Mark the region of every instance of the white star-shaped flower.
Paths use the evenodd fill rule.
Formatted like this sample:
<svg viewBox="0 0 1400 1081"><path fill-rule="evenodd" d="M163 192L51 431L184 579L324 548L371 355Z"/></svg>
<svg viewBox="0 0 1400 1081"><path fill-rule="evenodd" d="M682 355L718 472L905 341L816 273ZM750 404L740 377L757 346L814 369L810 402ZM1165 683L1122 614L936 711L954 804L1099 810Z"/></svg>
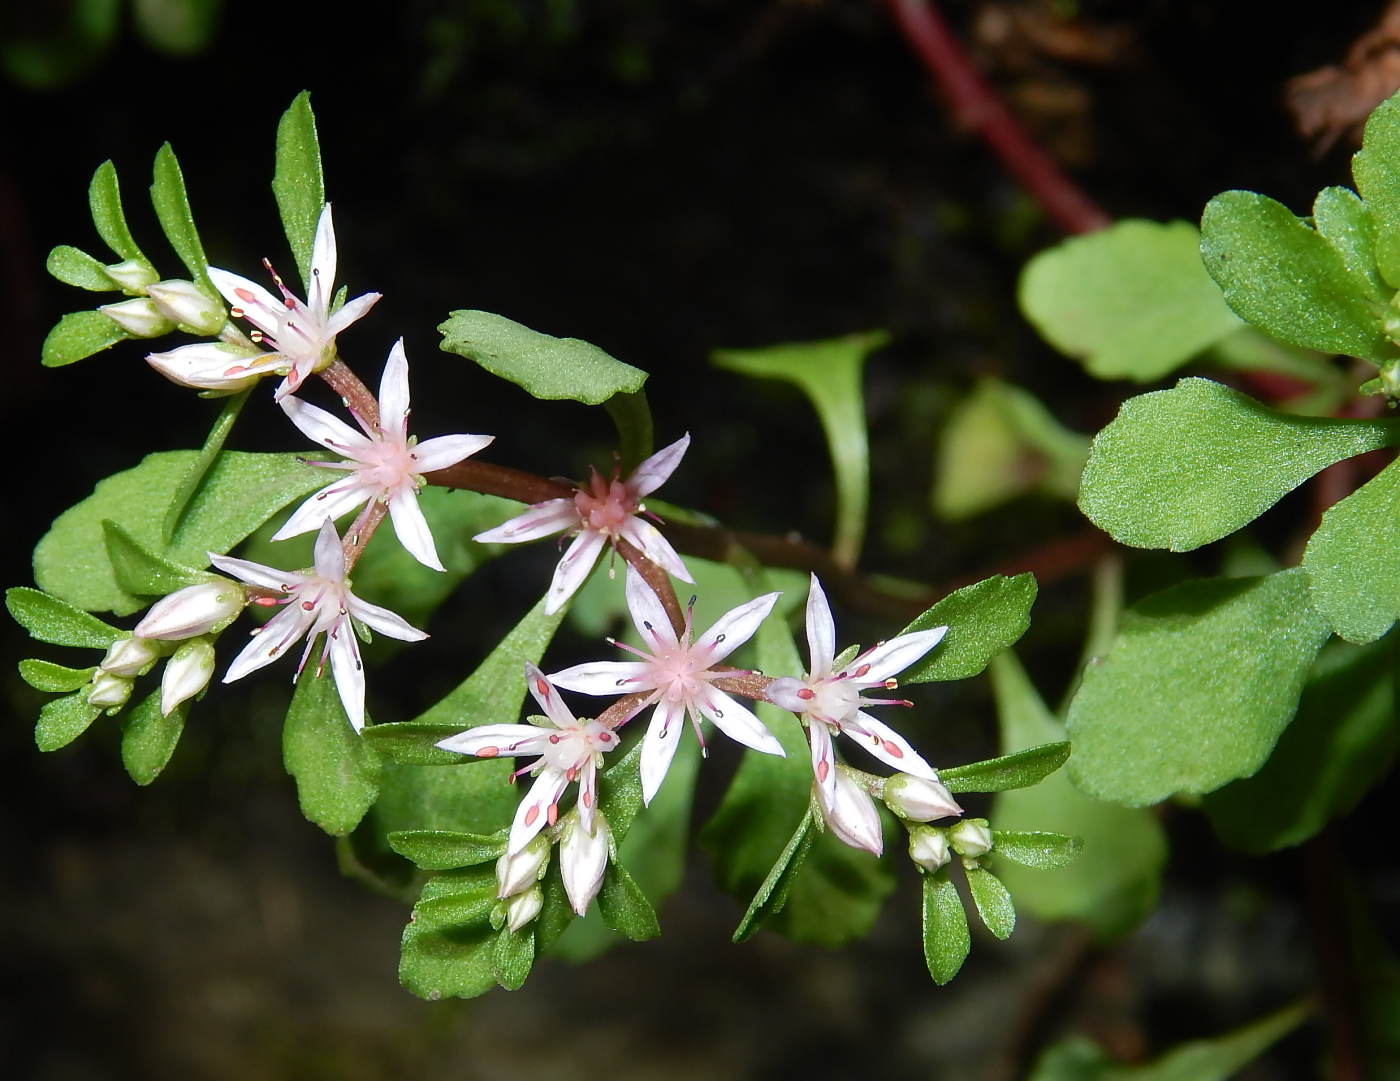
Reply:
<svg viewBox="0 0 1400 1081"><path fill-rule="evenodd" d="M606 542L624 539L674 576L689 583L693 581L674 549L656 528L639 516L646 511L640 500L662 485L678 466L690 442L689 434L641 462L625 481L615 477L609 482L594 470L588 488L578 488L572 497L562 497L535 504L527 512L473 538L482 543L520 543L559 533L578 534L556 567L546 603L546 613L555 613L583 584Z"/></svg>
<svg viewBox="0 0 1400 1081"><path fill-rule="evenodd" d="M538 761L518 772L536 772L538 777L516 811L506 851L511 855L523 849L546 825L553 826L558 820L559 802L569 784L577 780L580 789L577 804L580 825L589 836L593 836L597 797L597 773L603 754L619 746L616 733L595 720L575 718L544 674L533 663L525 662L527 686L553 727L524 724L495 724L478 726L436 743L437 748L482 757L539 755Z"/></svg>
<svg viewBox="0 0 1400 1081"><path fill-rule="evenodd" d="M622 695L644 691L651 692L637 711L656 704L642 747L640 770L644 800L648 805L659 789L678 746L687 712L703 748L700 717L708 718L727 735L746 746L771 754L786 756L781 744L751 710L711 684L728 673L713 671L713 667L750 638L771 611L779 593L766 594L728 612L692 645L689 611L683 635L678 638L657 596L631 564L627 565L626 596L632 619L644 642L652 644L650 654L621 643L614 643L643 659L631 662L592 662L572 667L548 677L559 687L592 695Z"/></svg>
<svg viewBox="0 0 1400 1081"><path fill-rule="evenodd" d="M308 641L297 670L300 678L318 634L327 634L317 671L318 678L329 659L338 694L352 724L358 732L364 725L365 679L353 621L401 641L419 641L429 637L392 612L353 596L346 581L344 551L333 521L324 518L315 546L315 566L312 570L287 572L242 559L209 553L212 565L254 587L287 595L280 602L267 598L256 603L280 603L287 606L254 633L254 638L232 662L222 682L232 682L275 661L287 647L305 636Z"/></svg>
<svg viewBox="0 0 1400 1081"><path fill-rule="evenodd" d="M325 363L333 360L336 335L367 313L381 294L368 293L349 301L332 315L337 253L330 203L321 212L314 239L308 297L304 302L293 295L265 259L264 263L283 297L280 301L251 280L212 266L208 271L211 280L231 306L233 316L245 318L257 329L253 339L271 347L271 351L243 362L241 375L285 372L285 377L275 393L278 400L297 390L305 379Z"/></svg>
<svg viewBox="0 0 1400 1081"><path fill-rule="evenodd" d="M815 573L812 577L806 608L806 624L811 672L803 678L785 677L775 679L766 690L770 702L800 715L808 727L813 766L824 807L837 805L837 774L832 735L840 731L852 737L872 755L900 771L938 784L937 774L903 736L862 709L864 705L903 704L902 700L861 698L861 691L877 687L892 689L898 684L892 677L930 652L948 630L947 626L905 634L871 648L835 671L835 626L829 605Z"/></svg>
<svg viewBox="0 0 1400 1081"><path fill-rule="evenodd" d="M310 463L351 472L350 478L332 483L306 500L272 538L279 541L317 529L325 518L337 518L374 499L386 501L396 534L406 550L420 562L436 570L444 570L416 496L424 473L451 466L492 443L494 436L463 434L436 437L420 443L408 435L409 395L407 362L401 338L391 349L382 377L379 396L380 422L372 427L357 413L351 412L364 434L358 432L328 412L289 395L279 403L290 419L307 437L346 456L347 461Z"/></svg>

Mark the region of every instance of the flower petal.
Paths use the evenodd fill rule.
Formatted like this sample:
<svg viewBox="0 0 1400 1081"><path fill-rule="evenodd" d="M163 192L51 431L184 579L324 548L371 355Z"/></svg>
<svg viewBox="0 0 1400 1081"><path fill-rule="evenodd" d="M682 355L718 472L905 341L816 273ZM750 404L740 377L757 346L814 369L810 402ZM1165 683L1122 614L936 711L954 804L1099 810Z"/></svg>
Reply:
<svg viewBox="0 0 1400 1081"><path fill-rule="evenodd" d="M430 637L427 633L414 627L397 614L385 608L370 603L347 592L345 596L345 604L349 613L374 631L402 641L421 641Z"/></svg>
<svg viewBox="0 0 1400 1081"><path fill-rule="evenodd" d="M319 216L313 243L311 263L311 280L306 283L308 302L312 304L319 300L318 312L324 314L332 298L337 269L337 248L330 203L326 203Z"/></svg>
<svg viewBox="0 0 1400 1081"><path fill-rule="evenodd" d="M703 697L699 705L700 712L732 739L755 750L765 753L785 757L786 753L781 744L752 711L742 704L716 688L707 685L703 692Z"/></svg>
<svg viewBox="0 0 1400 1081"><path fill-rule="evenodd" d="M857 684L868 686L880 684L916 662L931 650L942 640L948 629L943 627L900 635L876 647L863 657L855 660L846 669Z"/></svg>
<svg viewBox="0 0 1400 1081"><path fill-rule="evenodd" d="M437 742L436 747L453 752L481 756L481 751L485 750L489 752L485 757L508 756L524 756L541 754L550 734L545 730L529 724L489 724L471 728Z"/></svg>
<svg viewBox="0 0 1400 1081"><path fill-rule="evenodd" d="M354 630L346 621L340 621L339 625L329 630L329 657L338 695L355 731L359 732L363 729L365 721L365 677Z"/></svg>
<svg viewBox="0 0 1400 1081"><path fill-rule="evenodd" d="M402 440L406 437L410 398L408 379L408 365L401 337L392 346L381 377L379 397L380 417L380 427L391 439Z"/></svg>
<svg viewBox="0 0 1400 1081"><path fill-rule="evenodd" d="M361 462L366 461L366 455L373 449L373 442L363 434L354 430L328 411L289 395L279 401L280 406L295 426L312 441L330 448L348 458Z"/></svg>
<svg viewBox="0 0 1400 1081"><path fill-rule="evenodd" d="M832 738L830 729L824 722L811 720L808 726L812 764L815 778L822 797L829 803L835 799L835 788L837 771Z"/></svg>
<svg viewBox="0 0 1400 1081"><path fill-rule="evenodd" d="M580 524L580 517L572 498L560 498L545 501L534 505L527 511L497 527L474 536L474 540L481 543L518 543L536 539L574 528Z"/></svg>
<svg viewBox="0 0 1400 1081"><path fill-rule="evenodd" d="M769 702L783 709L800 715L806 711L809 700L800 696L799 692L810 689L804 680L793 677L780 677L774 679L766 688L764 692Z"/></svg>
<svg viewBox="0 0 1400 1081"><path fill-rule="evenodd" d="M359 482L353 475L349 478L341 478L306 499L272 537L274 541L284 540L320 528L327 518L337 519L353 511L379 494L379 488Z"/></svg>
<svg viewBox="0 0 1400 1081"><path fill-rule="evenodd" d="M207 556L214 567L237 578L245 583L283 593L291 592L304 578L296 572L280 570L250 561L209 552Z"/></svg>
<svg viewBox="0 0 1400 1081"><path fill-rule="evenodd" d="M547 615L557 612L579 588L590 574L605 543L605 535L588 529L578 536L557 564L549 590L545 611Z"/></svg>
<svg viewBox="0 0 1400 1081"><path fill-rule="evenodd" d="M674 647L679 644L670 620L663 605L651 587L636 569L628 562L625 573L625 597L632 620L644 644L655 652L660 652L660 647Z"/></svg>
<svg viewBox="0 0 1400 1081"><path fill-rule="evenodd" d="M428 439L416 445L412 451L417 473L427 473L453 465L478 452L493 442L495 436L470 434L453 434Z"/></svg>
<svg viewBox="0 0 1400 1081"><path fill-rule="evenodd" d="M644 804L649 804L659 790L675 754L684 726L684 705L663 699L657 703L644 738L639 766L643 792Z"/></svg>
<svg viewBox="0 0 1400 1081"><path fill-rule="evenodd" d="M579 787L577 803L580 825L591 835L594 831L594 824L597 801L597 770L594 760L591 756L581 766L577 775Z"/></svg>
<svg viewBox="0 0 1400 1081"><path fill-rule="evenodd" d="M314 547L314 564L316 572L320 577L337 582L343 581L345 573L345 557L340 538L333 521L328 516L322 523Z"/></svg>
<svg viewBox="0 0 1400 1081"><path fill-rule="evenodd" d="M568 828L560 844L560 872L571 906L578 915L583 916L602 884L609 852L609 831L603 823L590 832L581 821L574 821Z"/></svg>
<svg viewBox="0 0 1400 1081"><path fill-rule="evenodd" d="M422 564L437 571L446 571L437 553L432 535L418 501L416 492L409 485L404 485L389 499L389 512L396 535L406 551Z"/></svg>
<svg viewBox="0 0 1400 1081"><path fill-rule="evenodd" d="M669 478L678 466L690 443L690 436L688 432L679 440L655 453L639 464L625 482L625 486L631 494L640 498L657 489Z"/></svg>
<svg viewBox="0 0 1400 1081"><path fill-rule="evenodd" d="M649 678L655 667L647 662L619 662L601 661L580 664L549 675L548 680L559 688L596 696L622 695L655 688L655 681Z"/></svg>
<svg viewBox="0 0 1400 1081"><path fill-rule="evenodd" d="M922 757L903 736L882 721L863 711L859 711L849 720L843 724L841 730L876 758L897 770L931 781L939 781L936 772Z"/></svg>
<svg viewBox="0 0 1400 1081"><path fill-rule="evenodd" d="M828 825L840 840L849 846L881 855L883 850L883 832L878 811L872 798L857 782L843 772L836 778L833 794L829 797L819 788L818 797Z"/></svg>
<svg viewBox="0 0 1400 1081"><path fill-rule="evenodd" d="M270 620L261 629L235 658L227 670L221 682L230 683L268 665L281 656L285 648L302 638L315 620L315 615L304 611L299 605L291 604Z"/></svg>
<svg viewBox="0 0 1400 1081"><path fill-rule="evenodd" d="M242 276L212 266L208 268L210 280L231 306L240 310L248 321L268 335L275 337L279 330L277 314L284 309L283 304L272 296L265 288Z"/></svg>
<svg viewBox="0 0 1400 1081"><path fill-rule="evenodd" d="M383 295L379 293L370 292L348 301L333 315L329 319L323 336L328 340L333 338L350 325L362 318Z"/></svg>
<svg viewBox="0 0 1400 1081"><path fill-rule="evenodd" d="M565 704L550 681L536 665L527 660L525 667L527 686L531 694L558 729L576 729L580 727L579 723Z"/></svg>
<svg viewBox="0 0 1400 1081"><path fill-rule="evenodd" d="M539 775L526 796L519 804L512 824L507 853L513 854L519 851L535 837L549 822L549 808L556 805L568 783L564 771L546 766Z"/></svg>
<svg viewBox="0 0 1400 1081"><path fill-rule="evenodd" d="M700 655L706 657L708 664L718 663L750 638L769 614L781 592L774 592L759 597L733 609L720 618L696 643L694 649Z"/></svg>
<svg viewBox="0 0 1400 1081"><path fill-rule="evenodd" d="M809 672L813 677L830 674L835 656L835 633L834 620L826 596L816 575L812 574L806 608L806 630L809 646Z"/></svg>
<svg viewBox="0 0 1400 1081"><path fill-rule="evenodd" d="M655 527L634 515L628 518L618 530L621 535L640 550L651 560L682 581L693 584L693 579L673 547Z"/></svg>

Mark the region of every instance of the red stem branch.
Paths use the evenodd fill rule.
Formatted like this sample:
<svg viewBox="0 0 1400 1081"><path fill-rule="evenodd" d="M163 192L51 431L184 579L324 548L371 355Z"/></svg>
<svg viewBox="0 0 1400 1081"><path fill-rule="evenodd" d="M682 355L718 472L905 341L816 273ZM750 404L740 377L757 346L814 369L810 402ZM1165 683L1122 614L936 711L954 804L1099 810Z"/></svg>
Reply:
<svg viewBox="0 0 1400 1081"><path fill-rule="evenodd" d="M904 36L926 66L949 103L957 124L979 134L1050 218L1071 234L1091 232L1108 226L1113 219L1064 174L1049 155L1035 143L963 49L932 0L889 0L891 10Z"/></svg>

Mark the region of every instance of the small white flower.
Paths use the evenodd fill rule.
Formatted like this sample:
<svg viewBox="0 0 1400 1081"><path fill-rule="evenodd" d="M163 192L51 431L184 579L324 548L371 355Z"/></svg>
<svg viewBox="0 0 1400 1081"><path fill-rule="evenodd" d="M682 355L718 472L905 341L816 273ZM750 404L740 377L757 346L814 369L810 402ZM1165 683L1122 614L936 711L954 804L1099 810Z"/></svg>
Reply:
<svg viewBox="0 0 1400 1081"><path fill-rule="evenodd" d="M517 808L508 843L508 853L520 852L546 825L555 826L559 813L558 803L569 783L579 782L578 808L584 832L593 833L597 799L597 773L603 754L618 747L617 734L595 720L575 718L543 673L528 661L525 666L528 688L545 713L553 728L524 724L498 724L477 726L438 742L437 748L482 757L540 755L537 761L519 772L537 772L537 779Z"/></svg>
<svg viewBox="0 0 1400 1081"><path fill-rule="evenodd" d="M346 456L347 461L311 463L329 468L350 471L349 479L335 481L306 500L272 538L279 541L316 529L326 517L337 518L374 499L385 500L397 535L404 548L420 562L433 569L443 571L429 528L417 501L417 493L424 480L421 474L451 466L492 443L494 436L461 434L436 437L420 443L408 435L409 395L407 362L401 338L391 349L380 384L380 424L371 428L359 414L353 414L364 433L358 432L324 410L288 395L279 403L295 425L312 440Z"/></svg>
<svg viewBox="0 0 1400 1081"><path fill-rule="evenodd" d="M150 284L146 291L157 309L164 317L173 323L181 325L198 334L217 335L225 324L227 316L223 306L190 281L176 279Z"/></svg>
<svg viewBox="0 0 1400 1081"><path fill-rule="evenodd" d="M183 588L155 602L133 631L138 638L169 641L196 637L224 627L242 611L247 602L245 591L238 584L222 577Z"/></svg>
<svg viewBox="0 0 1400 1081"><path fill-rule="evenodd" d="M330 204L326 204L319 219L313 245L310 287L305 302L292 295L267 261L263 260L284 300L276 300L268 291L248 279L217 268L208 268L211 280L231 306L233 316L245 318L257 329L253 339L272 347L265 357L287 375L275 393L278 400L297 390L308 376L334 359L335 336L366 314L381 295L370 292L345 303L337 312L331 314L337 261L337 252Z"/></svg>
<svg viewBox="0 0 1400 1081"><path fill-rule="evenodd" d="M312 570L287 572L245 560L209 553L212 565L261 590L285 594L284 609L254 633L255 637L232 662L222 682L229 683L271 663L290 645L305 636L307 643L297 670L299 678L319 633L327 634L317 673L318 677L329 659L339 697L356 732L364 726L365 680L353 622L357 620L375 631L403 641L419 641L429 637L392 612L354 597L345 580L345 554L333 522L326 518L315 543L315 566Z"/></svg>
<svg viewBox="0 0 1400 1081"><path fill-rule="evenodd" d="M910 832L909 841L909 855L914 862L929 872L935 872L950 861L951 857L947 834L944 830L931 827L917 827Z"/></svg>
<svg viewBox="0 0 1400 1081"><path fill-rule="evenodd" d="M473 538L482 543L520 543L559 533L577 536L557 565L549 591L545 612L556 613L585 581L607 541L625 540L674 576L689 583L693 581L671 544L650 524L639 516L646 511L641 500L664 483L677 467L690 442L689 434L643 461L625 481L615 477L609 482L594 470L588 488L578 488L574 495L536 503L525 513Z"/></svg>
<svg viewBox="0 0 1400 1081"><path fill-rule="evenodd" d="M610 830L601 813L596 816L595 828L591 832L584 828L575 811L571 811L563 824L560 844L561 876L572 907L578 916L584 916L589 905L601 888L610 851Z"/></svg>
<svg viewBox="0 0 1400 1081"><path fill-rule="evenodd" d="M766 690L770 702L799 715L808 726L814 772L826 803L834 802L836 777L833 734L840 731L851 736L872 755L896 769L935 783L938 775L900 734L862 709L863 705L908 704L896 699L863 699L860 692L876 687L895 688L894 675L920 659L941 640L948 627L905 634L869 649L838 670L834 670L835 629L830 607L818 580L813 574L806 607L806 625L811 672L804 678L784 677L775 679Z"/></svg>
<svg viewBox="0 0 1400 1081"><path fill-rule="evenodd" d="M139 675L158 659L161 654L159 646L153 641L141 637L134 636L120 639L112 643L99 666L103 671L115 676L130 678Z"/></svg>
<svg viewBox="0 0 1400 1081"><path fill-rule="evenodd" d="M981 819L968 819L955 824L949 831L950 842L954 851L965 858L977 858L993 850L993 835L986 821Z"/></svg>
<svg viewBox="0 0 1400 1081"><path fill-rule="evenodd" d="M851 847L867 850L878 856L883 852L883 835L879 814L875 803L865 788L851 777L843 767L833 771L833 784L829 786L831 795L826 795L826 786L815 785L818 801L827 824L838 838Z"/></svg>
<svg viewBox="0 0 1400 1081"><path fill-rule="evenodd" d="M651 654L620 643L614 643L643 659L631 662L592 662L572 667L548 677L559 687L592 695L622 695L643 691L651 692L637 711L656 704L642 748L640 767L644 801L649 804L659 789L677 749L687 712L703 748L700 717L708 718L727 735L746 746L771 754L786 756L782 746L751 710L711 684L726 674L712 668L750 638L771 611L779 593L766 594L728 612L692 645L689 611L683 635L678 638L658 597L630 563L626 570L626 599L634 623L643 641L651 643Z"/></svg>
<svg viewBox="0 0 1400 1081"><path fill-rule="evenodd" d="M893 812L905 819L921 822L960 815L962 810L946 787L939 782L905 773L900 773L888 779L885 785L883 799Z"/></svg>
<svg viewBox="0 0 1400 1081"><path fill-rule="evenodd" d="M537 917L543 906L543 891L539 885L535 885L530 888L510 896L506 905L508 932L515 933Z"/></svg>
<svg viewBox="0 0 1400 1081"><path fill-rule="evenodd" d="M106 315L134 337L153 338L169 333L175 329L175 324L163 315L152 300L146 297L138 297L130 300L100 306L97 310Z"/></svg>
<svg viewBox="0 0 1400 1081"><path fill-rule="evenodd" d="M197 638L182 644L166 663L163 673L161 687L161 714L167 716L181 703L199 694L208 684L215 670L215 655L213 645L206 638Z"/></svg>
<svg viewBox="0 0 1400 1081"><path fill-rule="evenodd" d="M548 865L551 843L548 835L540 834L517 853L504 853L497 862L498 898L504 899L527 889L542 877Z"/></svg>
<svg viewBox="0 0 1400 1081"><path fill-rule="evenodd" d="M174 383L202 390L237 392L251 386L264 376L277 372L276 357L221 342L206 342L187 345L166 352L147 354L146 361L158 372Z"/></svg>

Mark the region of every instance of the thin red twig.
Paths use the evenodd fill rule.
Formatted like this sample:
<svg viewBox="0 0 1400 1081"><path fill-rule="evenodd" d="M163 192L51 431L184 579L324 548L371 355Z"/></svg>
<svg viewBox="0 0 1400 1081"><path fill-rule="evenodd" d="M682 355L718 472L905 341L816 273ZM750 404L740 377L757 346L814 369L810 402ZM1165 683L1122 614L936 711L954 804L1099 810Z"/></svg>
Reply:
<svg viewBox="0 0 1400 1081"><path fill-rule="evenodd" d="M1050 218L1071 234L1086 233L1107 227L1113 219L1065 175L1045 151L1036 144L968 56L932 0L888 0L896 22L949 101L955 119L964 128L978 132Z"/></svg>

